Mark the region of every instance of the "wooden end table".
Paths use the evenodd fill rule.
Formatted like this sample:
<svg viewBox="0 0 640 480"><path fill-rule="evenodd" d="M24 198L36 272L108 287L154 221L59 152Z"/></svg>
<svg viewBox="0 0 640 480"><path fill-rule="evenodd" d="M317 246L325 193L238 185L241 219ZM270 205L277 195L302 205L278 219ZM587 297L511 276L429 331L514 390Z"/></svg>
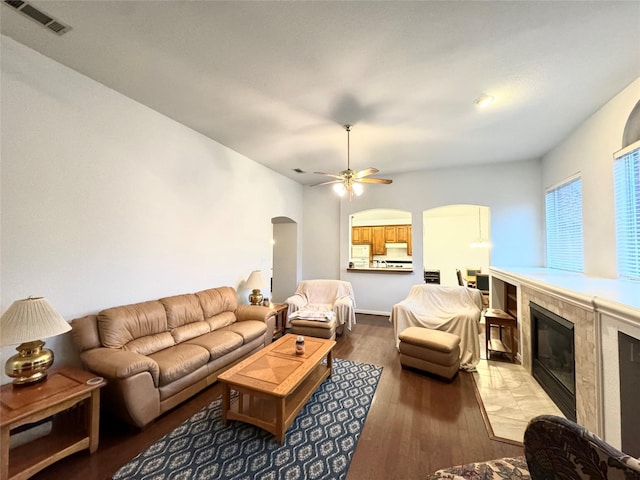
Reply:
<svg viewBox="0 0 640 480"><path fill-rule="evenodd" d="M487 359L489 359L491 350L503 353L507 353L510 357L512 362L516 363L517 345L517 321L514 317L502 310L490 308L485 311L485 327L486 345ZM502 333L503 328L509 329L510 339L510 347L503 342ZM496 325L499 329L499 339L491 339L491 327Z"/></svg>
<svg viewBox="0 0 640 480"><path fill-rule="evenodd" d="M288 304L273 304L269 306L276 311L276 316L274 333L274 337L283 335L286 328L286 324L288 308Z"/></svg>
<svg viewBox="0 0 640 480"><path fill-rule="evenodd" d="M259 427L275 435L278 442L283 443L286 431L306 402L324 380L332 375L332 351L336 341L305 336L305 352L302 356L295 353L297 335L287 334L276 341L219 375L218 380L224 384L222 417L225 426L229 420L239 420ZM231 404L231 390L238 391L238 398ZM326 365L321 363L326 358Z"/></svg>
<svg viewBox="0 0 640 480"><path fill-rule="evenodd" d="M14 388L11 383L0 386L0 417L1 435L0 439L1 459L0 480L25 480L55 462L76 452L87 449L92 453L97 450L99 438L99 417L100 389L107 383L89 372L71 367L63 367L49 372L47 379L33 385ZM21 426L47 419L52 416L53 427L50 434L9 450L11 430ZM84 408L78 409L72 408L82 403ZM84 418L78 418L78 412L82 413Z"/></svg>

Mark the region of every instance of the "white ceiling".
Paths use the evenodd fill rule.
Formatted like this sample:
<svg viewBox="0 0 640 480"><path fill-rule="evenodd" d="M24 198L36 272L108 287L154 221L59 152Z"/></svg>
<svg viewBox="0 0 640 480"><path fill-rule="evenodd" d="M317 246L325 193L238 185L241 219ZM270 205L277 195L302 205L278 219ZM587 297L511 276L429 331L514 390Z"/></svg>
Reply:
<svg viewBox="0 0 640 480"><path fill-rule="evenodd" d="M323 182L323 177L296 173L292 170L337 172L346 168L346 134L341 125L354 124L351 134L351 167L358 170L374 165L382 177L413 170L538 158L551 149L585 119L640 75L640 2L636 1L430 1L418 2L380 1L280 2L47 0L30 2L73 28L61 38L3 5L0 12L2 33L108 86L301 183ZM496 97L495 103L482 111L472 103L482 92Z"/></svg>

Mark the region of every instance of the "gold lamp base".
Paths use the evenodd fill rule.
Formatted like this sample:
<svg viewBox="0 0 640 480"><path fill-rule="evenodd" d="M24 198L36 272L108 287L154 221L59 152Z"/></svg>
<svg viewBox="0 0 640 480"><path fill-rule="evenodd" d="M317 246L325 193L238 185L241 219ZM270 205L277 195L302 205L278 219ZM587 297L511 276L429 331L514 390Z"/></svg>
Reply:
<svg viewBox="0 0 640 480"><path fill-rule="evenodd" d="M5 365L5 373L13 379L13 386L25 386L45 380L47 375L47 369L53 364L54 356L51 350L43 348L45 344L41 339L20 344L16 349L19 353L8 359Z"/></svg>
<svg viewBox="0 0 640 480"><path fill-rule="evenodd" d="M263 295L259 289L253 289L251 294L248 297L251 304L252 305L261 305L263 300Z"/></svg>

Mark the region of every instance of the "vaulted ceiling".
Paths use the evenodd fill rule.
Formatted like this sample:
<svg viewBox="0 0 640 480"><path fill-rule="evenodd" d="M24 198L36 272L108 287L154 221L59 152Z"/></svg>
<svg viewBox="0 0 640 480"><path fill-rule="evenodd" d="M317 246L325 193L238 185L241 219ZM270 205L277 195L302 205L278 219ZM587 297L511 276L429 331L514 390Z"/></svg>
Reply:
<svg viewBox="0 0 640 480"><path fill-rule="evenodd" d="M0 11L2 33L193 129L301 183L316 183L324 178L292 170L337 172L346 168L346 134L341 125L351 124L351 167L358 170L375 165L384 177L405 171L530 159L542 156L624 87L640 76L640 1L412 1L119 1L81 0L69 1L46 0L30 3L73 28L60 37L4 5ZM483 93L495 97L495 102L483 110L473 103Z"/></svg>

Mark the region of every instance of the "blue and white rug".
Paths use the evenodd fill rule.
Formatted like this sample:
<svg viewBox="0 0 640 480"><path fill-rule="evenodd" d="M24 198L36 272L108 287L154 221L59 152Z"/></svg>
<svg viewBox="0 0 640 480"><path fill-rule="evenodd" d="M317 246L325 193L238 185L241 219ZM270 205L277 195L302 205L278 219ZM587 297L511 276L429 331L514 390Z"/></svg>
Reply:
<svg viewBox="0 0 640 480"><path fill-rule="evenodd" d="M222 479L244 480L263 479L275 480L320 479L345 479L347 472L382 372L382 367L334 358L332 377L324 381L303 408L287 431L284 445L277 444L273 435L258 428L238 421L231 421L226 427L221 422L221 398L214 401L118 470L112 480L130 479L143 480L199 480Z"/></svg>

